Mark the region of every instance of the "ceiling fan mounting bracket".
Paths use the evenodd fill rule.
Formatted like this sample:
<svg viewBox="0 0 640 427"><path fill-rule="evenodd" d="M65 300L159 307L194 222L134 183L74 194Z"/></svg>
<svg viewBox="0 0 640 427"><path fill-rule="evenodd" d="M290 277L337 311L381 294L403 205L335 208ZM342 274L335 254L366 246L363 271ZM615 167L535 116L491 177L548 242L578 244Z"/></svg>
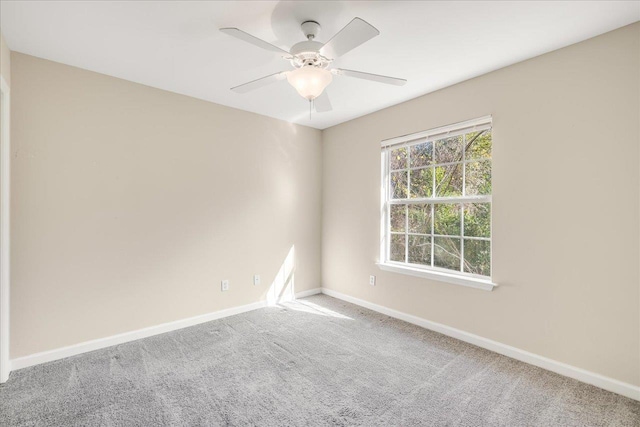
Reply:
<svg viewBox="0 0 640 427"><path fill-rule="evenodd" d="M314 40L321 29L320 25L317 21L309 20L302 23L301 26L303 32L306 38L310 41Z"/></svg>

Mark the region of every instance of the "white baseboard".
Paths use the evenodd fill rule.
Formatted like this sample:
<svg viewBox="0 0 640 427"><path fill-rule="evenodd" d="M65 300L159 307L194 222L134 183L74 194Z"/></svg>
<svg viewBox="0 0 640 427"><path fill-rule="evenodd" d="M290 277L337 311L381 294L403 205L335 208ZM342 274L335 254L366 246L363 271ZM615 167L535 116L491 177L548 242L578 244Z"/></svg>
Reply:
<svg viewBox="0 0 640 427"><path fill-rule="evenodd" d="M254 303L230 308L185 319L166 323L137 330L84 342L69 346L17 358L10 361L10 370L16 370L100 349L148 337L188 327L261 308L268 306L266 300ZM294 294L296 298L303 298L312 295L321 293L321 288L316 288L309 290Z"/></svg>
<svg viewBox="0 0 640 427"><path fill-rule="evenodd" d="M563 363L473 334L451 327L392 309L360 299L326 288L322 288L322 293L345 301L422 327L460 340L521 361L559 374L621 395L636 400L640 400L640 387Z"/></svg>
<svg viewBox="0 0 640 427"><path fill-rule="evenodd" d="M69 346L25 356L11 360L11 371L92 351L164 333L196 325L218 319L262 308L267 306L266 300L254 303L230 308L189 318L166 323L124 333L88 341Z"/></svg>
<svg viewBox="0 0 640 427"><path fill-rule="evenodd" d="M322 293L322 288L317 287L319 288L315 288L308 290L299 292L295 294L296 298L302 298Z"/></svg>
<svg viewBox="0 0 640 427"><path fill-rule="evenodd" d="M425 328L495 352L598 387L640 401L640 387L617 380L560 362L448 326L395 310L325 288L315 288L294 294L297 298L301 298L322 293ZM265 307L267 306L266 300L254 303L231 308L193 317L81 343L61 348L21 357L10 361L10 369L15 370L88 352L164 333Z"/></svg>

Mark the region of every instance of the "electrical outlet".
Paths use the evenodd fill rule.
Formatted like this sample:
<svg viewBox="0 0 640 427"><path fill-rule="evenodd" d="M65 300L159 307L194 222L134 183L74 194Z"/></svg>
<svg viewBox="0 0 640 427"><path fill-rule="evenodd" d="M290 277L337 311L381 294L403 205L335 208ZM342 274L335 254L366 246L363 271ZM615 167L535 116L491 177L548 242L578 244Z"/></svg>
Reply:
<svg viewBox="0 0 640 427"><path fill-rule="evenodd" d="M253 282L254 286L259 286L261 282L260 275L254 275L253 278Z"/></svg>
<svg viewBox="0 0 640 427"><path fill-rule="evenodd" d="M376 284L376 276L372 275L371 275L369 280L369 284L372 286L375 286Z"/></svg>
<svg viewBox="0 0 640 427"><path fill-rule="evenodd" d="M222 280L221 285L221 290L222 292L230 290L229 289L229 280Z"/></svg>

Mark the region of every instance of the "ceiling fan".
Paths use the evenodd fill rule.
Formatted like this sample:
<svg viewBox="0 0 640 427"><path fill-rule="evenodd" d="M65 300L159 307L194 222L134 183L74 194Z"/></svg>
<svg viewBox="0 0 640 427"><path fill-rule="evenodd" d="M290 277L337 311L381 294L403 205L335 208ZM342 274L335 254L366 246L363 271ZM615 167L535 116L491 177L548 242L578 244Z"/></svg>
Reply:
<svg viewBox="0 0 640 427"><path fill-rule="evenodd" d="M356 17L329 40L324 44L314 40L321 29L319 22L311 21L306 21L301 24L302 30L307 39L294 45L289 52L236 28L220 28L222 32L279 55L290 62L294 69L290 71L285 71L266 76L232 88L235 93L245 93L286 78L299 94L313 104L317 112L332 111L331 103L324 89L330 84L334 75L352 77L399 86L405 85L406 80L397 78L357 71L335 68L329 70L329 65L334 60L378 35L379 31L369 23Z"/></svg>

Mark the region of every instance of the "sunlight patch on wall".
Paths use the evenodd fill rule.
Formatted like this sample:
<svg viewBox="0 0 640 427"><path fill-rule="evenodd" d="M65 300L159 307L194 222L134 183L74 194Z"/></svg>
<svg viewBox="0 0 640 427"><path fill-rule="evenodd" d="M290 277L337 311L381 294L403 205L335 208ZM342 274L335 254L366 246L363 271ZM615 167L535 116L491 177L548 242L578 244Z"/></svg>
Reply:
<svg viewBox="0 0 640 427"><path fill-rule="evenodd" d="M295 246L292 245L287 255L275 277L267 293L267 303L270 307L283 302L295 300L294 282L295 262Z"/></svg>

